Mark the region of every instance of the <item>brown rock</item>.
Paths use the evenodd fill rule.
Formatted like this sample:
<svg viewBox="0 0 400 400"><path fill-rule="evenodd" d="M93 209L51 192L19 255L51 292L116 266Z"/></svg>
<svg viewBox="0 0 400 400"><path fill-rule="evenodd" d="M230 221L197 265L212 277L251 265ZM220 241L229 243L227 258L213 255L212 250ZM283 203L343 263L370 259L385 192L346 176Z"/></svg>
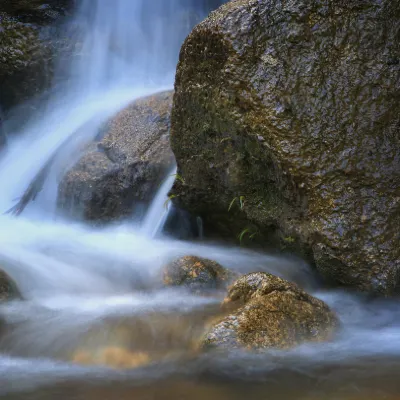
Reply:
<svg viewBox="0 0 400 400"><path fill-rule="evenodd" d="M72 362L84 365L97 365L110 367L118 369L131 369L146 365L150 362L150 358L147 353L139 352L132 352L124 348L111 346L99 349L95 352L91 352L86 350L79 350L75 352L72 358Z"/></svg>
<svg viewBox="0 0 400 400"><path fill-rule="evenodd" d="M149 202L160 184L165 177L167 170L173 166L174 158L169 143L170 112L172 101L172 92L163 92L136 101L115 116L106 126L104 137L98 142L91 145L79 161L67 173L59 185L58 206L71 216L81 216L82 212L84 219L94 221L107 221L123 217L131 213L135 205Z"/></svg>
<svg viewBox="0 0 400 400"><path fill-rule="evenodd" d="M195 292L213 289L219 289L225 287L237 277L235 273L226 269L214 261L194 256L185 256L172 262L165 267L163 271L163 280L165 285L170 286L183 286Z"/></svg>
<svg viewBox="0 0 400 400"><path fill-rule="evenodd" d="M238 279L230 288L223 306L230 305L241 307L214 325L206 335L202 345L207 348L245 348L254 350L272 348L288 349L304 342L317 342L330 340L335 332L339 323L335 315L324 302L302 291L299 287L280 278L267 273L259 272L245 275Z"/></svg>

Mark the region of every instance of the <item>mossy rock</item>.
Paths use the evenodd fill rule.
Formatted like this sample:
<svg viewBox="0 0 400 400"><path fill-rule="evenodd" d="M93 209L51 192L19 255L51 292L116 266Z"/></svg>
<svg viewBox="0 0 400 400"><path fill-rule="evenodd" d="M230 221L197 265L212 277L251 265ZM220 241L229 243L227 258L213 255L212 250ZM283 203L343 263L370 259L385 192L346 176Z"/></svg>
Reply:
<svg viewBox="0 0 400 400"><path fill-rule="evenodd" d="M176 183L173 191L176 203L190 212L202 216L207 231L237 238L246 227L256 234L253 239L265 247L279 245L289 251L307 255L325 277L334 283L354 287L360 290L388 295L396 292L400 286L400 104L400 45L398 23L400 16L400 2L391 0L341 1L297 0L286 2L278 0L232 0L219 8L193 30L182 46L176 77L174 103L171 118L171 142L182 181ZM245 198L244 206L228 208L233 198Z"/></svg>
<svg viewBox="0 0 400 400"><path fill-rule="evenodd" d="M235 273L225 268L216 262L211 260L194 256L184 256L168 264L163 270L163 281L166 286L180 286L185 287L194 292L203 292L215 289L221 289L227 287L237 276Z"/></svg>
<svg viewBox="0 0 400 400"><path fill-rule="evenodd" d="M21 296L14 281L3 271L0 268L0 302L14 299L19 298L21 298Z"/></svg>
<svg viewBox="0 0 400 400"><path fill-rule="evenodd" d="M288 349L305 342L322 342L332 339L339 325L337 317L324 302L308 294L295 285L280 278L264 272L246 274L238 279L230 288L223 306L238 307L238 309L213 325L203 340L203 347L228 349L239 348L258 350L274 348L279 349Z"/></svg>

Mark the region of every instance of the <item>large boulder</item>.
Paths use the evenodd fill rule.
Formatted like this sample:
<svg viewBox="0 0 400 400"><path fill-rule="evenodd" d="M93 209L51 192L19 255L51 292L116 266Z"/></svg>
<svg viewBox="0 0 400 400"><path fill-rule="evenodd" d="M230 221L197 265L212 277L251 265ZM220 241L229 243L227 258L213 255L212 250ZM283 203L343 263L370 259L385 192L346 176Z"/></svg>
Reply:
<svg viewBox="0 0 400 400"><path fill-rule="evenodd" d="M256 350L272 348L288 349L304 342L318 342L330 340L333 336L339 324L336 316L324 302L307 294L295 285L270 274L259 272L245 275L240 278L232 285L224 302L225 307L228 303L232 307L243 305L239 309L225 317L220 321L213 325L205 337L203 343L206 348L244 348Z"/></svg>
<svg viewBox="0 0 400 400"><path fill-rule="evenodd" d="M398 26L400 3L392 0L335 1L299 0L284 2L277 0L232 0L215 11L190 34L182 48L176 77L171 139L181 178L174 187L175 201L188 210L203 217L206 229L216 229L228 235L251 236L265 245L270 238L310 257L324 276L336 282L372 292L393 293L399 285L400 271L400 104L400 39Z"/></svg>
<svg viewBox="0 0 400 400"><path fill-rule="evenodd" d="M66 40L61 34L57 27L70 10L74 0L58 0L51 2L43 0L2 0L0 6L0 107L7 110L40 93L51 85L52 77L56 56Z"/></svg>
<svg viewBox="0 0 400 400"><path fill-rule="evenodd" d="M136 204L142 205L149 202L168 171L173 166L174 157L169 144L170 112L172 101L172 92L162 92L136 101L116 115L107 125L104 129L104 135L101 140L90 145L82 157L66 174L59 185L58 204L63 211L71 216L79 216L90 221L109 221L123 217L132 213Z"/></svg>

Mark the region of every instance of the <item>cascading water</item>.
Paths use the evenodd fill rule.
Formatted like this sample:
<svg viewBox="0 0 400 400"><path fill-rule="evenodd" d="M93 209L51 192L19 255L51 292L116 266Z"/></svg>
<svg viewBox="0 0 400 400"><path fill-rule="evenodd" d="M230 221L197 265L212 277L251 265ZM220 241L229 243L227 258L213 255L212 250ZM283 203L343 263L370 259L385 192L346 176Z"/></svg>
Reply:
<svg viewBox="0 0 400 400"><path fill-rule="evenodd" d="M399 367L400 343L399 311L393 302L363 304L358 298L339 292L319 292L320 296L338 312L344 328L334 343L303 346L293 351L254 355L233 354L226 359L204 356L179 359L179 351L191 349L201 321L221 299L217 297L200 297L177 290L160 289L157 285L161 267L173 258L188 254L209 257L237 271L265 270L297 282L309 290L316 290L310 270L298 261L269 256L240 249L154 238L165 220L164 202L173 180L171 176L161 187L141 227L136 228L127 222L101 229L63 220L55 220L56 187L61 174L74 159L79 149L95 137L101 124L136 98L171 87L180 44L195 21L206 14L197 0L83 0L73 22L78 29L77 53L69 65L68 79L59 84L37 115L10 142L0 161L0 211L5 212L11 207L37 174L52 158L51 171L43 183L39 197L17 219L7 215L0 216L0 265L15 281L25 300L0 305L0 397L7 399L73 399L147 398L152 395L158 399L179 398L184 387L184 398L241 399L245 396L257 399L276 395L286 399L299 398L298 393L327 398L340 383L351 386L365 384L373 377L379 384L384 379L368 370L368 360L373 359L385 373L387 387L396 380L389 372ZM131 344L132 340L155 352L163 361L141 372L123 373L92 367L80 367L69 362L79 348L92 349L104 343ZM185 382L187 376L205 379L204 385ZM167 347L169 352L166 358L161 356ZM293 391L288 388L288 380L294 385ZM126 339L126 329L133 336ZM248 384L253 378L258 385Z"/></svg>
<svg viewBox="0 0 400 400"><path fill-rule="evenodd" d="M151 237L155 237L163 228L168 215L169 210L171 205L168 201L168 194L174 182L177 169L175 168L169 173L167 178L160 188L151 205L141 226L141 231L146 235Z"/></svg>

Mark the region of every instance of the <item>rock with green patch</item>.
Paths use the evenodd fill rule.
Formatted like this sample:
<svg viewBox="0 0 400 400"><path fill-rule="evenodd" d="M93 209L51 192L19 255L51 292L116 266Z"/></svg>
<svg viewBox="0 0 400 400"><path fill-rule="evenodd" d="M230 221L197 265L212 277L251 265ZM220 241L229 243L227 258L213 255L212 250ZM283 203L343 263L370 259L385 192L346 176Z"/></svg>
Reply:
<svg viewBox="0 0 400 400"><path fill-rule="evenodd" d="M176 76L174 104L171 120L171 143L183 181L176 182L174 190L176 203L204 219L205 229L236 237L246 228L261 245L278 245L307 256L324 276L336 283L351 286L364 291L390 294L398 290L400 277L400 129L400 40L399 33L400 3L391 0L339 1L296 0L289 2L277 0L232 0L221 7L195 28L183 44ZM233 198L245 198L242 208L236 200L228 213Z"/></svg>
<svg viewBox="0 0 400 400"><path fill-rule="evenodd" d="M170 111L172 103L172 92L162 92L137 100L120 112L108 122L104 128L103 137L98 141L89 146L78 161L65 175L59 185L58 196L58 206L68 215L74 217L82 217L86 220L97 222L105 222L115 220L131 214L138 207L149 203L165 177L168 170L172 168L174 158L169 143Z"/></svg>
<svg viewBox="0 0 400 400"><path fill-rule="evenodd" d="M221 289L226 287L234 280L237 275L233 272L225 268L216 262L211 260L194 256L184 256L168 264L163 270L163 281L166 286L180 286L185 287L194 292L202 292L215 289Z"/></svg>
<svg viewBox="0 0 400 400"><path fill-rule="evenodd" d="M235 307L235 311L214 324L204 338L203 343L204 348L220 348L224 349L243 348L257 350L273 348L288 349L305 342L321 342L331 340L339 325L338 319L324 302L308 294L295 285L270 274L259 272L245 275L240 278L229 288L228 295L224 302L224 306Z"/></svg>

